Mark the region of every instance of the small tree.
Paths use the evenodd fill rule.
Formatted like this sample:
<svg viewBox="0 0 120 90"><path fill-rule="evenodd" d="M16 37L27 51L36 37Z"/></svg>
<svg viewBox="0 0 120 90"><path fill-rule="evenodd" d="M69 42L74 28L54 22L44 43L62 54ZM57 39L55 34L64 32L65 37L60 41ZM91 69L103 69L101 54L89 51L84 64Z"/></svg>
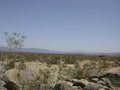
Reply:
<svg viewBox="0 0 120 90"><path fill-rule="evenodd" d="M10 52L11 51L13 50L11 49L16 49L17 50L21 49L24 45L24 40L26 37L20 33L15 33L9 34L8 32L4 32L4 33L6 37L6 42Z"/></svg>
<svg viewBox="0 0 120 90"><path fill-rule="evenodd" d="M22 34L20 33L11 33L11 34L7 32L4 32L4 34L6 38L5 37L7 45L7 46L9 50L9 54L8 54L9 56L11 52L15 50L16 52L13 60L9 61L8 62L8 66L7 64L8 69L11 68L15 67L14 66L14 64L16 60L17 59L19 54L18 51L19 50L24 46L24 41L26 37ZM19 59L21 57L20 55Z"/></svg>

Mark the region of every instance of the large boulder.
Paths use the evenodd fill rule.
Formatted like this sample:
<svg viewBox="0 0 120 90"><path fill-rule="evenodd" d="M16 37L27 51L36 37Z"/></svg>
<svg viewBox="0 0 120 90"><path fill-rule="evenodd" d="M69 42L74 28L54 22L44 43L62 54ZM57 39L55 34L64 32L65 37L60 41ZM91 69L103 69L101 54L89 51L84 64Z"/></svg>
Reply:
<svg viewBox="0 0 120 90"><path fill-rule="evenodd" d="M73 83L73 86L71 87L77 88L75 90L79 88L79 87L83 89L84 90L113 90L111 87L111 85L108 78L108 80L105 79L107 78L103 78L103 80L99 80L96 78L98 80L94 80L97 82L92 82L85 79L79 79L81 80L75 79L70 79L72 80L67 79L67 81L69 81ZM81 90L80 88L79 90ZM99 82L99 83L98 84L98 82Z"/></svg>
<svg viewBox="0 0 120 90"><path fill-rule="evenodd" d="M89 82L89 84L84 87L83 90L111 90L109 88L100 84L95 83L91 82Z"/></svg>
<svg viewBox="0 0 120 90"><path fill-rule="evenodd" d="M90 79L93 78L99 78L99 79L108 73L106 72L99 72L98 71L90 73L89 79L90 77Z"/></svg>
<svg viewBox="0 0 120 90"><path fill-rule="evenodd" d="M79 80L77 79L72 79L72 81L71 81L73 84L73 86L79 86L83 88L90 83L88 82L90 81L83 79Z"/></svg>
<svg viewBox="0 0 120 90"><path fill-rule="evenodd" d="M96 83L103 85L103 86L107 86L109 88L114 89L111 82L108 78L101 78L101 80L100 80Z"/></svg>
<svg viewBox="0 0 120 90"><path fill-rule="evenodd" d="M116 87L120 87L120 73L108 73L101 78L107 78L111 81L112 85Z"/></svg>
<svg viewBox="0 0 120 90"><path fill-rule="evenodd" d="M6 84L3 86L8 89L6 90L19 90L19 86L17 86L14 82L10 81L6 81Z"/></svg>
<svg viewBox="0 0 120 90"><path fill-rule="evenodd" d="M6 83L4 81L0 80L0 90L7 90L4 86Z"/></svg>
<svg viewBox="0 0 120 90"><path fill-rule="evenodd" d="M51 90L73 90L71 86L65 83L58 83L60 84L56 84L54 88Z"/></svg>
<svg viewBox="0 0 120 90"><path fill-rule="evenodd" d="M99 78L97 79L102 80L107 84L109 83L109 88L111 86L110 83L111 84L115 87L120 87L120 73L115 72L117 73L109 72L101 72L103 73L100 72L98 73L95 74L95 73L90 76L90 80L93 80L93 78ZM105 79L105 78L106 78L107 79ZM108 81L108 79L109 79L109 80ZM104 79L103 79L103 78L104 78Z"/></svg>
<svg viewBox="0 0 120 90"><path fill-rule="evenodd" d="M30 81L33 81L35 77L35 73L29 69L25 68L26 69L19 69L15 68L13 69L7 70L2 78L2 80L6 82L6 83L5 87L9 90L16 90L22 88L23 85L27 85Z"/></svg>

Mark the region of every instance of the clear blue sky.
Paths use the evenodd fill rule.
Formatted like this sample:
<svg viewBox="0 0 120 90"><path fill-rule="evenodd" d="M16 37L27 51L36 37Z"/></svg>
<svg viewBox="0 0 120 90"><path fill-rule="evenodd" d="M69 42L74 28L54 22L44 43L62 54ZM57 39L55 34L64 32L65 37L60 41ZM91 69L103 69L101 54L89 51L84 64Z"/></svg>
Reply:
<svg viewBox="0 0 120 90"><path fill-rule="evenodd" d="M25 42L25 47L39 48L55 50L80 50L87 51L108 52L120 52L120 0L0 0L0 46L4 46L5 45L3 32L17 32L24 33L27 37L26 41Z"/></svg>

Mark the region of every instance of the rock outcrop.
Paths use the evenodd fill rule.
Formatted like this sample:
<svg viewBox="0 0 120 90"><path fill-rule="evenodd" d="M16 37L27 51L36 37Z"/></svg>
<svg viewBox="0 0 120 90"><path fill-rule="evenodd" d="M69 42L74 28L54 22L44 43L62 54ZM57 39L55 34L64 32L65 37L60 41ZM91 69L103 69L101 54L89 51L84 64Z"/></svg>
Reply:
<svg viewBox="0 0 120 90"><path fill-rule="evenodd" d="M89 76L88 78L80 79L67 78L67 77L60 81L55 82L55 84L54 84L47 89L44 90L120 90L120 72L118 71L116 72L104 71L102 72L92 72ZM45 89L40 89L40 85L41 87L43 83L43 81L40 81L39 77L37 78L36 79L36 74L42 76L42 73L38 74L39 69L38 66L33 68L32 66L28 66L24 68L18 68L16 67L12 69L10 69L6 71L4 65L2 64L0 64L0 70L1 74L0 83L0 90L43 90ZM49 77L51 75L52 75L52 79L58 78L53 74L49 74L51 73L48 71L44 72L44 68L43 70L43 77L47 74L47 76L41 80L48 78L51 80ZM58 69L52 69L51 70L55 71ZM36 85L36 82L38 82L38 85ZM35 86L33 89L32 85ZM44 81L46 85L47 82ZM43 67L42 65L40 68ZM44 66L46 67L45 64ZM34 71L35 69L36 71ZM51 81L50 83L52 83ZM36 69L37 67L37 70ZM25 89L22 89L23 88Z"/></svg>
<svg viewBox="0 0 120 90"><path fill-rule="evenodd" d="M27 69L19 69L21 70L17 69L13 69L7 70L2 78L2 80L6 82L5 87L9 90L17 90L23 87L20 86L22 85L20 84L24 84L27 85L25 84L30 83L28 82L34 80L35 76L34 77L35 73L34 75L33 71L30 71L32 70L25 68Z"/></svg>
<svg viewBox="0 0 120 90"><path fill-rule="evenodd" d="M81 80L75 79L65 79L66 81L72 83L71 85L72 85L71 89L74 90L120 90L120 74L118 73L113 73L103 72L105 73L99 72L101 73L91 75L89 79L88 80L84 79L79 79ZM64 90L64 89L56 89L58 86L59 84L59 86L62 85L61 83L56 85L55 86L53 90ZM64 83L65 86L67 83ZM65 90L69 90L70 89L66 89ZM76 87L76 89L73 88ZM67 86L66 88L68 88Z"/></svg>
<svg viewBox="0 0 120 90"><path fill-rule="evenodd" d="M4 86L6 83L4 81L0 80L0 90L7 90Z"/></svg>

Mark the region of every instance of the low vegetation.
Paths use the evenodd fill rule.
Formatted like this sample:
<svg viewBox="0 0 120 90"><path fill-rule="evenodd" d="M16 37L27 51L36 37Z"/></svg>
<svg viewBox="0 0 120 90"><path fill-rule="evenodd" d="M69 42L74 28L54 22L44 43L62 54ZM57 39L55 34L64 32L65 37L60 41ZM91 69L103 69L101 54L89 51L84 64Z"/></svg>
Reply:
<svg viewBox="0 0 120 90"><path fill-rule="evenodd" d="M9 50L8 52L0 52L0 83L2 83L0 86L0 90L51 90L72 90L70 89L69 88L70 85L72 89L73 90L119 90L118 88L120 87L120 75L116 73L120 73L120 56L113 56L97 55L93 55L65 54L44 54L36 53L18 52L17 50L21 49L23 46L23 44L25 37L20 34L15 33L11 34L5 33L6 36L6 40ZM12 47L16 49L16 51L12 51ZM98 89L93 89L93 88L97 88ZM76 86L77 88L73 87Z"/></svg>
<svg viewBox="0 0 120 90"><path fill-rule="evenodd" d="M18 58L14 58L16 52L10 52L12 53L4 52L0 52L0 61L3 62L5 67L6 71L8 71L12 69L17 69L17 71L16 73L19 79L18 80L19 82L17 83L20 88L23 88L20 90L49 90L53 88L58 82L60 82L64 81L69 78L70 79L89 79L90 74L92 73L99 72L109 69L109 68L118 67L120 66L120 57L110 56L103 56L105 57L97 56L78 55L62 54L47 54L31 53L19 52L19 56ZM26 71L27 69L32 70L34 78L32 81L31 79L26 81L26 80L20 78L26 78L20 73L23 73L24 70L27 74L28 71ZM38 72L37 70L38 68ZM29 74L31 74L30 72ZM32 76L31 78L33 78ZM14 83L16 83L15 81Z"/></svg>

